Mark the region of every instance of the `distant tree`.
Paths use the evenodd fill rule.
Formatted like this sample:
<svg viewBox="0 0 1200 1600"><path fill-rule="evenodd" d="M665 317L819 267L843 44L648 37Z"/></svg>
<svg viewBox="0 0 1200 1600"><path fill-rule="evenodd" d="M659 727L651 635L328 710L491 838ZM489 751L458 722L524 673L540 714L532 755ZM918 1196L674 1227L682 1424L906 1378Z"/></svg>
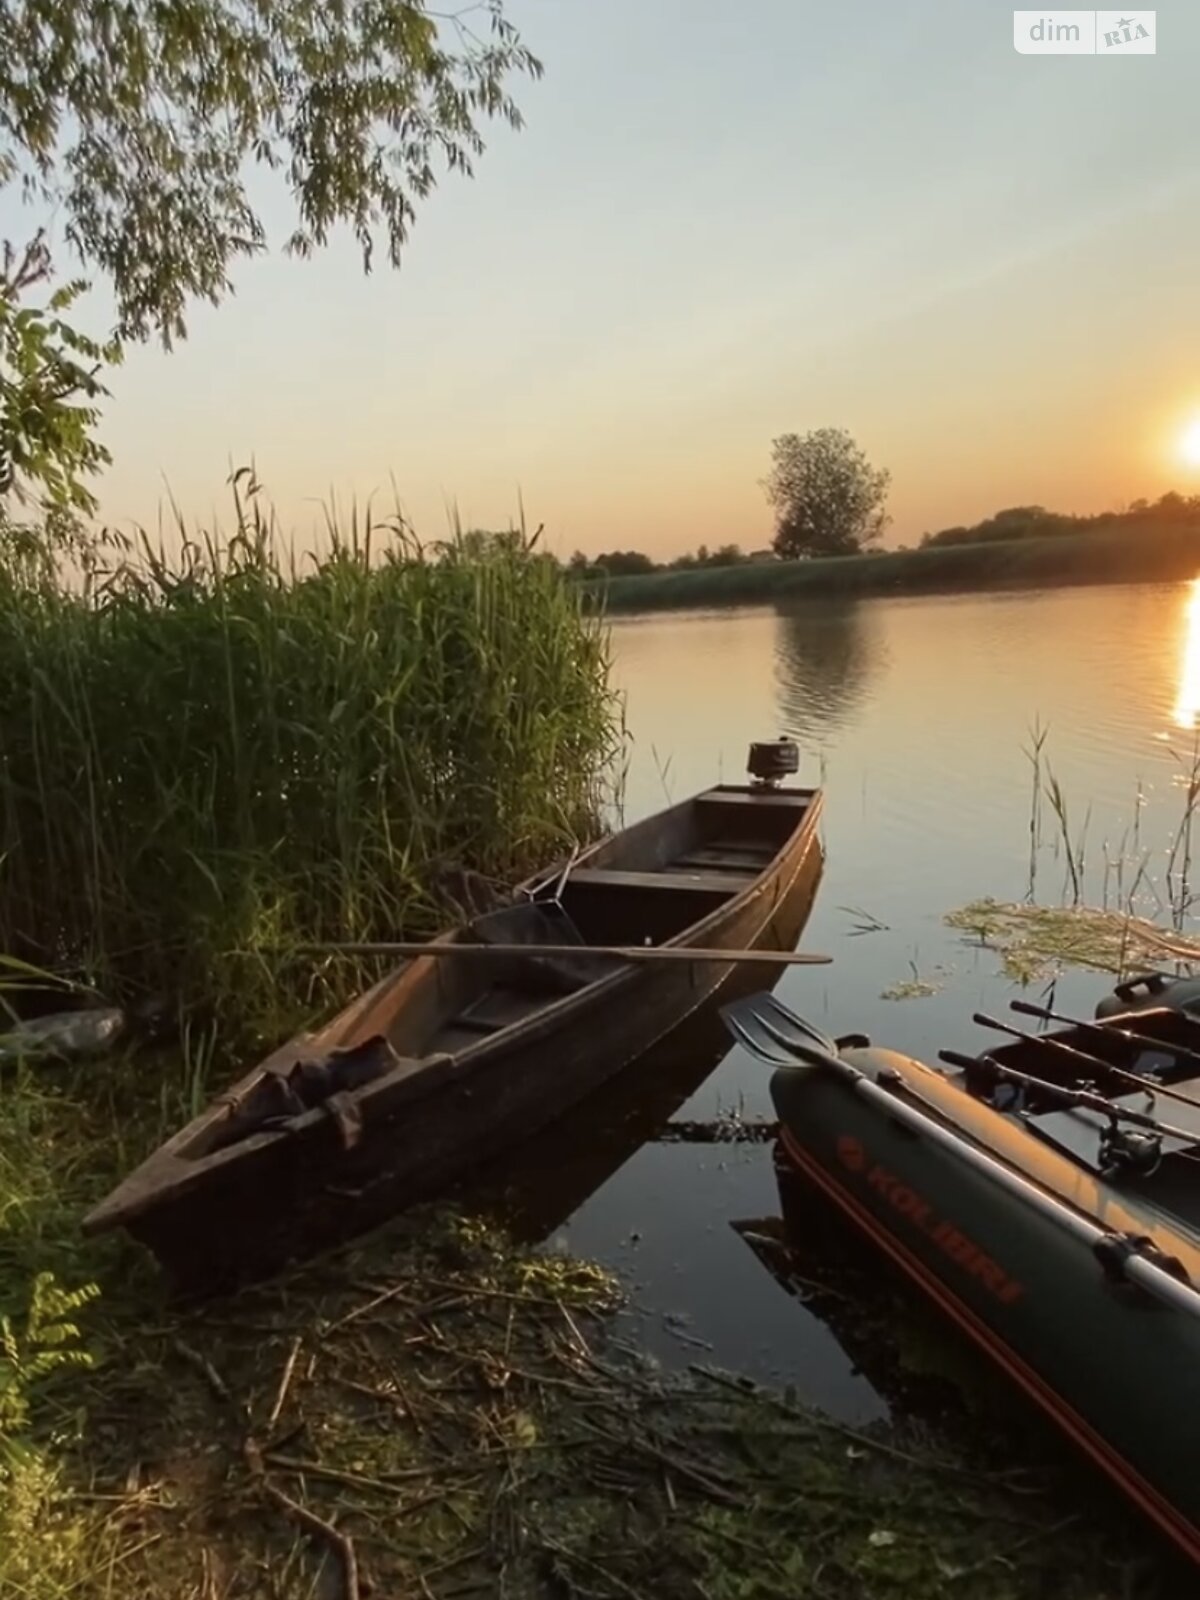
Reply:
<svg viewBox="0 0 1200 1600"><path fill-rule="evenodd" d="M923 536L922 545L926 547L1013 540L1057 534L1071 531L1081 526L1081 519L1049 511L1038 504L1006 508L970 527L956 526Z"/></svg>
<svg viewBox="0 0 1200 1600"><path fill-rule="evenodd" d="M720 546L709 555L707 565L715 567L726 567L740 564L747 559L736 542Z"/></svg>
<svg viewBox="0 0 1200 1600"><path fill-rule="evenodd" d="M457 554L471 560L507 553L517 554L525 547L519 530L490 530L477 528L458 531L449 543L449 548Z"/></svg>
<svg viewBox="0 0 1200 1600"><path fill-rule="evenodd" d="M1001 510L971 526L956 525L921 537L921 548L1045 537L1123 527L1136 528L1159 525L1200 523L1200 495L1185 496L1175 491L1167 491L1155 503L1143 498L1132 500L1124 510L1109 510L1090 515L1079 515L1054 512L1038 505L1012 507Z"/></svg>
<svg viewBox="0 0 1200 1600"><path fill-rule="evenodd" d="M775 549L782 558L815 557L858 553L881 534L888 521L884 500L891 477L887 470L874 468L846 430L825 427L802 436L786 433L772 442L773 469L763 483L768 499L776 509Z"/></svg>
<svg viewBox="0 0 1200 1600"><path fill-rule="evenodd" d="M639 551L614 551L596 556L594 566L608 576L617 576L638 575L655 571L657 566L650 557Z"/></svg>
<svg viewBox="0 0 1200 1600"><path fill-rule="evenodd" d="M1169 491L1161 496L1156 505L1151 508L1151 514L1155 520L1172 521L1187 521L1196 515L1196 497L1186 497L1175 491Z"/></svg>

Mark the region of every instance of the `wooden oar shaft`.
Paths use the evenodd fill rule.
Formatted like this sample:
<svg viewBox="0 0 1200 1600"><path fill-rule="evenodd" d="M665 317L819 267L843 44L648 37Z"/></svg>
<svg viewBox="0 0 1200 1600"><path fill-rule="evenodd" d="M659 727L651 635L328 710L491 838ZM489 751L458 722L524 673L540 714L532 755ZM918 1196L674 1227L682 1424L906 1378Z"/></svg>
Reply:
<svg viewBox="0 0 1200 1600"><path fill-rule="evenodd" d="M386 955L435 958L517 956L581 957L591 955L633 961L756 963L775 965L803 965L830 964L832 956L810 952L642 946L614 946L538 944L429 943L399 942L330 943L300 946L301 954Z"/></svg>

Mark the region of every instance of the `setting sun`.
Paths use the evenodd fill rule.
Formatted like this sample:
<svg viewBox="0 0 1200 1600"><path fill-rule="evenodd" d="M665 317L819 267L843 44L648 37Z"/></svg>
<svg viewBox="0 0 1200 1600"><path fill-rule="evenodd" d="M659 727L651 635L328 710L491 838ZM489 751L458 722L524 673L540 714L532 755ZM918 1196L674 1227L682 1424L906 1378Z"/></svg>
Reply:
<svg viewBox="0 0 1200 1600"><path fill-rule="evenodd" d="M1182 459L1190 465L1200 466L1200 415L1196 415L1188 422L1179 438L1179 453Z"/></svg>

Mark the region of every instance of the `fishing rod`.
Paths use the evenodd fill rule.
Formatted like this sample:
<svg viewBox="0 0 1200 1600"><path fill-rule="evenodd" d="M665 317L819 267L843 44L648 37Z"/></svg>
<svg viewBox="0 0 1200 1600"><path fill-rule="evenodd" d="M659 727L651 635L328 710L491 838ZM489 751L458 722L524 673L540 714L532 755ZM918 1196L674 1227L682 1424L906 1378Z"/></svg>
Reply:
<svg viewBox="0 0 1200 1600"><path fill-rule="evenodd" d="M971 1019L978 1025L991 1028L1036 1047L1053 1049L1086 1067L1108 1073L1111 1069L1108 1062L1052 1035L1036 1035L976 1011Z"/></svg>
<svg viewBox="0 0 1200 1600"><path fill-rule="evenodd" d="M1147 1114L1117 1105L1105 1096L1085 1090L1067 1088L1049 1080L1008 1067L987 1053L974 1057L958 1051L943 1049L938 1052L939 1058L949 1064L971 1072L984 1068L999 1080L1038 1090L1047 1098L1075 1108L1092 1110L1115 1121L1121 1121L1145 1128L1162 1136L1181 1140L1190 1146L1200 1142L1195 1132L1173 1126Z"/></svg>
<svg viewBox="0 0 1200 1600"><path fill-rule="evenodd" d="M1100 1037L1117 1037L1141 1048L1156 1050L1174 1057L1177 1061L1200 1066L1200 1051L1154 1038L1114 1024L1070 1017L1049 1008L1019 999L1010 1001L1010 1008L1017 1013L1063 1024Z"/></svg>
<svg viewBox="0 0 1200 1600"><path fill-rule="evenodd" d="M1031 1034L976 1012L973 1019L982 1025L994 1028L1033 1046L1055 1049L1093 1068L1099 1068L1108 1076L1146 1093L1152 1100L1160 1095L1193 1106L1200 1106L1200 1101L1174 1091L1145 1076L1116 1066L1103 1059L1080 1050L1053 1036Z"/></svg>

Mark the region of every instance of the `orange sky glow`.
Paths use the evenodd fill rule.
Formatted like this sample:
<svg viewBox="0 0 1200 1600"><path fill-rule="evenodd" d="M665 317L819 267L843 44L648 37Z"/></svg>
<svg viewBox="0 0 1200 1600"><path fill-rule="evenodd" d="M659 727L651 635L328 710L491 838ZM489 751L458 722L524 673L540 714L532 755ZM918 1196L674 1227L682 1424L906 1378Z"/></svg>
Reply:
<svg viewBox="0 0 1200 1600"><path fill-rule="evenodd" d="M763 0L752 18L713 0L607 0L604 8L511 0L508 11L547 68L542 83L515 85L528 122L522 133L493 127L473 181L448 176L420 210L403 269L364 276L346 238L304 264L273 253L237 268L235 297L192 314L189 340L171 352L140 346L113 377L102 433L115 461L99 488L104 519L153 525L172 494L190 522L229 524L227 473L253 458L285 528L305 544L331 495L391 509L394 491L422 537L443 537L455 507L467 526L506 527L520 507L556 553L635 547L665 559L703 543L762 547L772 536L771 513L760 487L776 434L843 426L891 477L889 545L1021 503L1091 513L1171 490L1200 493L1200 177L1195 168L1200 7L1171 11L1158 54L1121 62L1017 55L1008 11L995 6L864 0L822 10ZM291 212L284 194L263 200L269 238L284 237ZM99 290L91 306L102 332L106 305Z"/></svg>

